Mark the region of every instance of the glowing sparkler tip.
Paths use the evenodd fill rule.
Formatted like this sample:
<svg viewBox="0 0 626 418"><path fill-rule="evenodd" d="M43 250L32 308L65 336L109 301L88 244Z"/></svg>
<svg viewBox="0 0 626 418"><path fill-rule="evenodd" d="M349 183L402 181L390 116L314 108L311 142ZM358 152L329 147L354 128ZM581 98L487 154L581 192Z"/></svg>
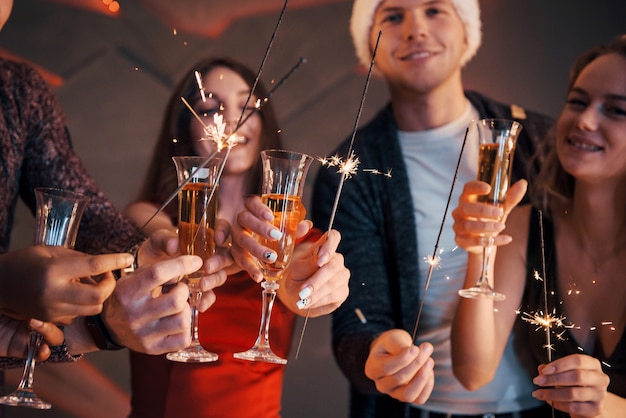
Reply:
<svg viewBox="0 0 626 418"><path fill-rule="evenodd" d="M439 256L427 255L429 256L424 257L425 262L430 265L432 266L436 269L440 269L441 267L441 257Z"/></svg>
<svg viewBox="0 0 626 418"><path fill-rule="evenodd" d="M354 156L349 157L344 163L340 165L338 172L344 175L349 178L357 174L358 166L360 164L360 160Z"/></svg>

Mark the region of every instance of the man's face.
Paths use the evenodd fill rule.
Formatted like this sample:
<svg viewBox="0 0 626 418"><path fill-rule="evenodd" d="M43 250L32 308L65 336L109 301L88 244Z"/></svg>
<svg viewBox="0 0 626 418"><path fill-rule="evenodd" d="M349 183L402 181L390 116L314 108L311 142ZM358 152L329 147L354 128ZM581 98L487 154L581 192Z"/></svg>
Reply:
<svg viewBox="0 0 626 418"><path fill-rule="evenodd" d="M399 88L421 93L426 93L438 87L457 76L460 82L461 58L467 48L467 44L464 26L453 4L448 0L383 0L375 12L370 38L370 44L373 51L380 30L382 33L376 55L376 67L384 75L392 89Z"/></svg>

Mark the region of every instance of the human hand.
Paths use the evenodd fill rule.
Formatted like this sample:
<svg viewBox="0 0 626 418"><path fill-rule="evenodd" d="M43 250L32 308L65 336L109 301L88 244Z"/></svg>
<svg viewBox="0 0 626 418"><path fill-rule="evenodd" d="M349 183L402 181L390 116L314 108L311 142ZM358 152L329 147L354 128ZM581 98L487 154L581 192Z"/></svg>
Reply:
<svg viewBox="0 0 626 418"><path fill-rule="evenodd" d="M133 350L150 354L159 354L175 351L189 345L191 341L190 332L190 310L188 302L189 290L186 284L177 280L184 275L193 273L203 266L201 257L185 255L141 267L134 272L121 278L118 282L115 290L105 304L102 317L116 343L123 345ZM208 291L207 282L202 279L201 284L202 290ZM161 291L165 283L174 283L167 287L167 291ZM212 275L215 280L220 280L222 275Z"/></svg>
<svg viewBox="0 0 626 418"><path fill-rule="evenodd" d="M236 223L232 227L232 254L235 262L257 282L263 281L263 275L258 260L275 260L277 255L271 248L261 245L253 234L272 240L279 240L282 234L272 223L274 216L272 212L261 200L258 196L249 196L244 199L245 209L238 214ZM305 220L298 224L296 239L304 236L312 227L311 221Z"/></svg>
<svg viewBox="0 0 626 418"><path fill-rule="evenodd" d="M33 317L48 322L68 324L77 316L95 315L101 311L105 300L113 291L116 281L111 271L123 268L131 264L134 258L129 254L88 255L62 247L44 246L32 246L3 254L0 258L0 265L3 275L0 285L0 305L3 313L18 319Z"/></svg>
<svg viewBox="0 0 626 418"><path fill-rule="evenodd" d="M429 343L423 343L419 347L414 345L411 337L405 330L393 329L382 333L371 345L369 355L365 365L365 375L375 382L377 390L403 402L409 402L421 405L427 401L434 387L434 362L431 356L434 347Z"/></svg>
<svg viewBox="0 0 626 418"><path fill-rule="evenodd" d="M62 344L64 339L63 331L54 324L34 319L28 321L15 319L4 315L0 315L0 356L5 357L22 358L26 358L28 350L29 336L31 329L42 335L43 340L38 349L37 356L37 361L45 361L50 355L50 350L49 346L54 346Z"/></svg>
<svg viewBox="0 0 626 418"><path fill-rule="evenodd" d="M202 293L198 306L200 312L206 311L215 301L215 293L211 290L225 283L227 275L239 271L239 267L232 267L233 261L230 251L230 246L227 241L230 234L230 225L225 219L216 219L215 233L216 253L204 262L204 270L208 274L201 279L200 286ZM141 246L138 255L139 266L144 266L170 259L180 254L179 241L177 233L169 229L156 230ZM180 277L173 277L170 281L163 284L166 288L177 283ZM155 290L156 294L161 293Z"/></svg>
<svg viewBox="0 0 626 418"><path fill-rule="evenodd" d="M296 246L292 257L292 261L284 277L284 284L278 291L282 301L293 311L296 306L300 311L309 307L309 316L314 317L324 315L333 311L344 302L349 293L349 285L350 272L344 265L344 257L336 251L341 238L340 233L332 229L329 234L323 236L315 243L302 243Z"/></svg>
<svg viewBox="0 0 626 418"><path fill-rule="evenodd" d="M465 184L463 191L459 198L458 206L453 210L452 215L454 222L453 228L457 245L470 253L482 254L484 235L494 235L494 245L504 245L511 242L512 237L500 233L505 227L505 220L512 209L519 204L526 192L527 186L526 180L519 180L509 188L506 201L502 208L486 203L477 202L477 196L489 194L490 185L476 179Z"/></svg>
<svg viewBox="0 0 626 418"><path fill-rule="evenodd" d="M570 414L571 418L603 416L609 382L609 378L602 370L600 362L591 356L580 354L573 354L538 367L539 374L533 379L533 383L541 387L532 393L535 398L549 403L556 409Z"/></svg>
<svg viewBox="0 0 626 418"><path fill-rule="evenodd" d="M169 259L179 254L179 242L177 233L171 229L160 229L151 234L148 239L142 243L137 253L137 263L139 267L153 264L157 262Z"/></svg>

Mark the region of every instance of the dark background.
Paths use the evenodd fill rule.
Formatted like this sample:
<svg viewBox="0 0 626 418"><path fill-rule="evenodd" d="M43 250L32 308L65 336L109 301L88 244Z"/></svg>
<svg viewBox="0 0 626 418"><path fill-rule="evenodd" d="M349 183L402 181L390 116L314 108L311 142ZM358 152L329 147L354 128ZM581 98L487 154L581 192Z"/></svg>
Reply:
<svg viewBox="0 0 626 418"><path fill-rule="evenodd" d="M212 55L230 55L258 69L283 3L279 0L120 0L120 13L107 13L100 0L15 0L12 16L0 35L0 53L27 60L45 71L66 112L76 150L111 200L122 209L135 195L146 168L168 96L179 77L200 58ZM608 41L626 30L626 2L619 0L483 0L482 11L484 39L479 53L464 71L465 84L492 97L556 116L564 99L568 66L582 50ZM272 99L279 116L287 148L321 156L330 152L341 139L351 134L367 71L358 67L347 28L352 2L345 0L291 0L261 78L267 84L282 77L302 56L308 60L277 92ZM347 383L337 368L330 351L329 318L310 319L299 358L289 360L284 388L284 417L344 417L347 410ZM127 355L124 351L89 355L89 359L125 389L129 388ZM360 123L366 122L388 97L384 83L372 78ZM13 237L13 247L28 245L33 231L32 216L22 206L17 217ZM14 408L8 410L8 417L69 417L58 408L46 412ZM302 324L298 324L293 353ZM308 178L313 180L317 164Z"/></svg>

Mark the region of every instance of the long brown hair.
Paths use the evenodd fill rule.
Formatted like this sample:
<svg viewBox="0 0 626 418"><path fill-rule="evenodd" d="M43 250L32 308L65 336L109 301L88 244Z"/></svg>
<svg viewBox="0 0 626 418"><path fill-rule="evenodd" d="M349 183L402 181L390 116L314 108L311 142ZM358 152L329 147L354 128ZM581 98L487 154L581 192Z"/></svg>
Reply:
<svg viewBox="0 0 626 418"><path fill-rule="evenodd" d="M556 128L552 128L535 157L542 160L541 168L530 189L530 198L534 206L549 214L551 204L555 199L564 203L570 202L574 195L575 178L564 170L558 158L556 151ZM619 37L609 45L603 45L592 48L586 51L578 57L570 69L567 88L568 93L571 90L580 74L587 66L599 57L610 54L615 54L626 58L626 34Z"/></svg>
<svg viewBox="0 0 626 418"><path fill-rule="evenodd" d="M176 171L172 160L172 156L189 155L195 155L194 141L200 139L191 137L190 129L192 114L180 98L184 98L190 103L196 101L200 94L195 76L196 70L204 77L207 73L218 67L225 67L239 74L251 89L254 84L256 74L244 65L232 59L223 57L205 59L197 63L184 75L171 95L166 108L159 136L156 143L153 154L139 197L140 201L148 201L160 206L177 187ZM275 114L270 102L264 103L259 112L262 124L260 143L260 149L281 148L278 125ZM261 184L261 167L260 155L253 168L247 193L259 193ZM260 81L256 87L254 94L261 99L267 97L267 91ZM166 208L166 212L172 219L176 219L177 207L175 200Z"/></svg>

